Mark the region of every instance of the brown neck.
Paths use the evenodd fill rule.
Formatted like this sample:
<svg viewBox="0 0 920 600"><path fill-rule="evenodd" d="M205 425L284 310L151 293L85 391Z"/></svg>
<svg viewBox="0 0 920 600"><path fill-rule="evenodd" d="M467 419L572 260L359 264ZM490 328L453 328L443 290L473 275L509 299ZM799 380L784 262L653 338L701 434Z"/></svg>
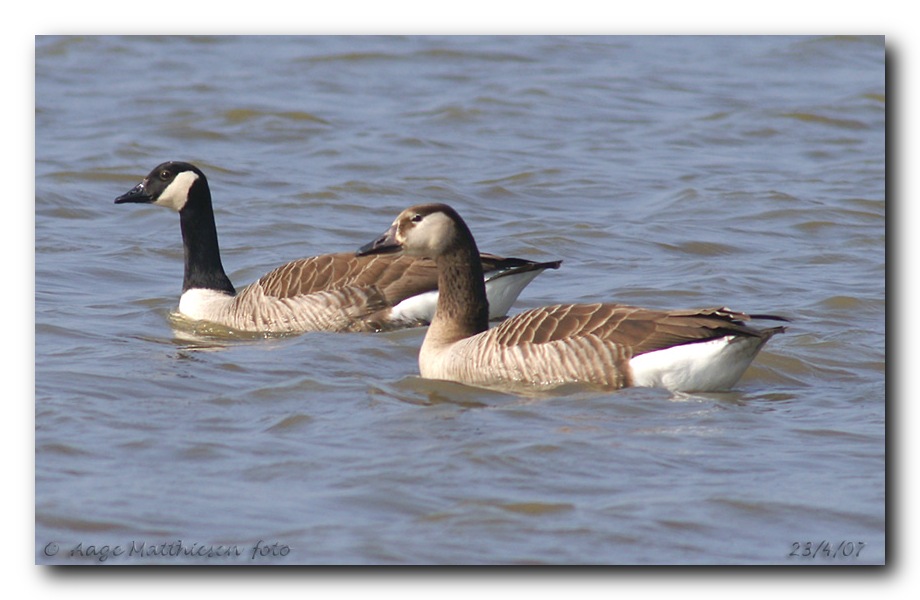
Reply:
<svg viewBox="0 0 920 600"><path fill-rule="evenodd" d="M472 336L484 331L488 328L488 302L486 294L480 255L471 235L466 243L457 245L437 258L439 295L437 308L429 333L435 335L439 341L449 343Z"/></svg>

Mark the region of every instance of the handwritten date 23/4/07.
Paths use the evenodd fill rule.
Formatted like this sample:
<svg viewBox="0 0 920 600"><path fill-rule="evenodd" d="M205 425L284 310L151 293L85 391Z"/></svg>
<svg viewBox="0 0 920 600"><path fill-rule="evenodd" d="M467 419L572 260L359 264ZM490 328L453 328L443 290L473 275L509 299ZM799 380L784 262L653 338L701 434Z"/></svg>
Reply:
<svg viewBox="0 0 920 600"><path fill-rule="evenodd" d="M846 558L858 558L861 551L865 546L865 542L844 541L834 544L830 543L826 540L822 540L817 542L792 542L790 551L786 557L797 557L814 559L823 558L829 559Z"/></svg>

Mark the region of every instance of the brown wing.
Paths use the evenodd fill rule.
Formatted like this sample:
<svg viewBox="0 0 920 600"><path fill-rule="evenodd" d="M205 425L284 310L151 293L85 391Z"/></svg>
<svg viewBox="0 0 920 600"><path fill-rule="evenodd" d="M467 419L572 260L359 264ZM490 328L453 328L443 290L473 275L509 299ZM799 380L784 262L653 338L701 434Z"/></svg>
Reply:
<svg viewBox="0 0 920 600"><path fill-rule="evenodd" d="M374 288L386 304L392 306L407 298L437 289L438 274L435 262L431 259L392 254L357 256L352 253L336 253L300 259L282 266L265 275L258 281L266 295L281 298L287 298L321 292L338 290L347 287ZM518 258L507 258L489 254L481 254L484 271L519 271L531 269L558 268L560 261L540 263Z"/></svg>
<svg viewBox="0 0 920 600"><path fill-rule="evenodd" d="M611 342L628 350L631 356L678 345L733 335L761 337L775 333L782 329L760 330L743 324L751 317L723 308L677 311L662 311L615 304L579 304L542 307L524 312L504 322L494 329L495 343L508 346L526 343L540 344L567 339L591 336L600 340ZM761 314L760 318L784 319Z"/></svg>
<svg viewBox="0 0 920 600"><path fill-rule="evenodd" d="M364 288L375 287L387 302L392 305L405 298L437 288L437 270L434 261L393 255L356 256L350 252L317 256L297 260L280 267L262 277L259 281L266 295L282 298L286 298L352 287Z"/></svg>

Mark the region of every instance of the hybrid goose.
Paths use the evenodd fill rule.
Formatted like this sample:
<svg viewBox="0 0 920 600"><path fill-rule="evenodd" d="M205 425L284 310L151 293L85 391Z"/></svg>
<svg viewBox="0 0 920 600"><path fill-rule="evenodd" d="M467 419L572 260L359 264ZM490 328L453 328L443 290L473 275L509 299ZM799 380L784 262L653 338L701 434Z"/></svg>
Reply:
<svg viewBox="0 0 920 600"><path fill-rule="evenodd" d="M482 387L549 389L568 383L583 383L610 389L632 386L661 387L677 392L725 391L734 385L766 342L785 327L758 329L744 324L751 318L787 320L769 315L750 316L723 308L676 311L653 310L616 304L575 304L548 306L521 312L489 330L488 305L476 243L467 225L455 210L445 204L426 204L405 209L382 236L357 251L362 256L401 251L409 256L434 258L438 266L440 294L435 314L419 353L420 374L426 378L449 380Z"/></svg>
<svg viewBox="0 0 920 600"><path fill-rule="evenodd" d="M115 199L115 203L148 203L171 208L179 213L185 257L184 280L178 311L189 319L216 323L237 331L279 333L295 333L311 331L378 331L429 324L436 306L438 273L433 260L391 255L358 257L353 253L329 254L296 260L275 269L238 293L225 273L222 265L209 185L203 172L192 164L181 162L165 162L156 167L134 188ZM491 306L490 318L502 318L526 285L544 270L558 268L560 261L538 263L521 259L482 254L477 261L478 272L486 274L483 281Z"/></svg>

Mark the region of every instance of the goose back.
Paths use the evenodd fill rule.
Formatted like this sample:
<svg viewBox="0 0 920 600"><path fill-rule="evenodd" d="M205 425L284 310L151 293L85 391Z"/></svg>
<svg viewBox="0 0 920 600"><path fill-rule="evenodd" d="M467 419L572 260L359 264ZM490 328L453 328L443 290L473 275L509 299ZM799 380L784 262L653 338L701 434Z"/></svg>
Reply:
<svg viewBox="0 0 920 600"><path fill-rule="evenodd" d="M239 292L230 302L208 309L208 319L241 331L259 331L279 333L304 331L375 332L425 325L431 320L438 297L438 268L433 260L412 258L404 255L380 255L356 256L352 253L337 253L298 259L273 270ZM502 318L525 285L546 268L559 268L560 261L540 263L514 258L505 258L492 254L482 254L481 261L488 278L487 287L495 286L495 302L490 302L490 319Z"/></svg>
<svg viewBox="0 0 920 600"><path fill-rule="evenodd" d="M454 380L481 386L522 386L545 390L574 381L609 389L641 385L695 391L702 389L727 389L735 384L765 342L786 328L756 329L745 324L750 316L723 308L677 311L662 311L616 304L570 304L549 306L525 311L480 334L452 343L445 343L436 337L426 336L419 358L420 373L427 378ZM673 375L673 360L660 365L654 360L635 359L685 346L684 365L677 376ZM733 358L713 370L696 357L725 351L728 344L734 345L727 351Z"/></svg>

